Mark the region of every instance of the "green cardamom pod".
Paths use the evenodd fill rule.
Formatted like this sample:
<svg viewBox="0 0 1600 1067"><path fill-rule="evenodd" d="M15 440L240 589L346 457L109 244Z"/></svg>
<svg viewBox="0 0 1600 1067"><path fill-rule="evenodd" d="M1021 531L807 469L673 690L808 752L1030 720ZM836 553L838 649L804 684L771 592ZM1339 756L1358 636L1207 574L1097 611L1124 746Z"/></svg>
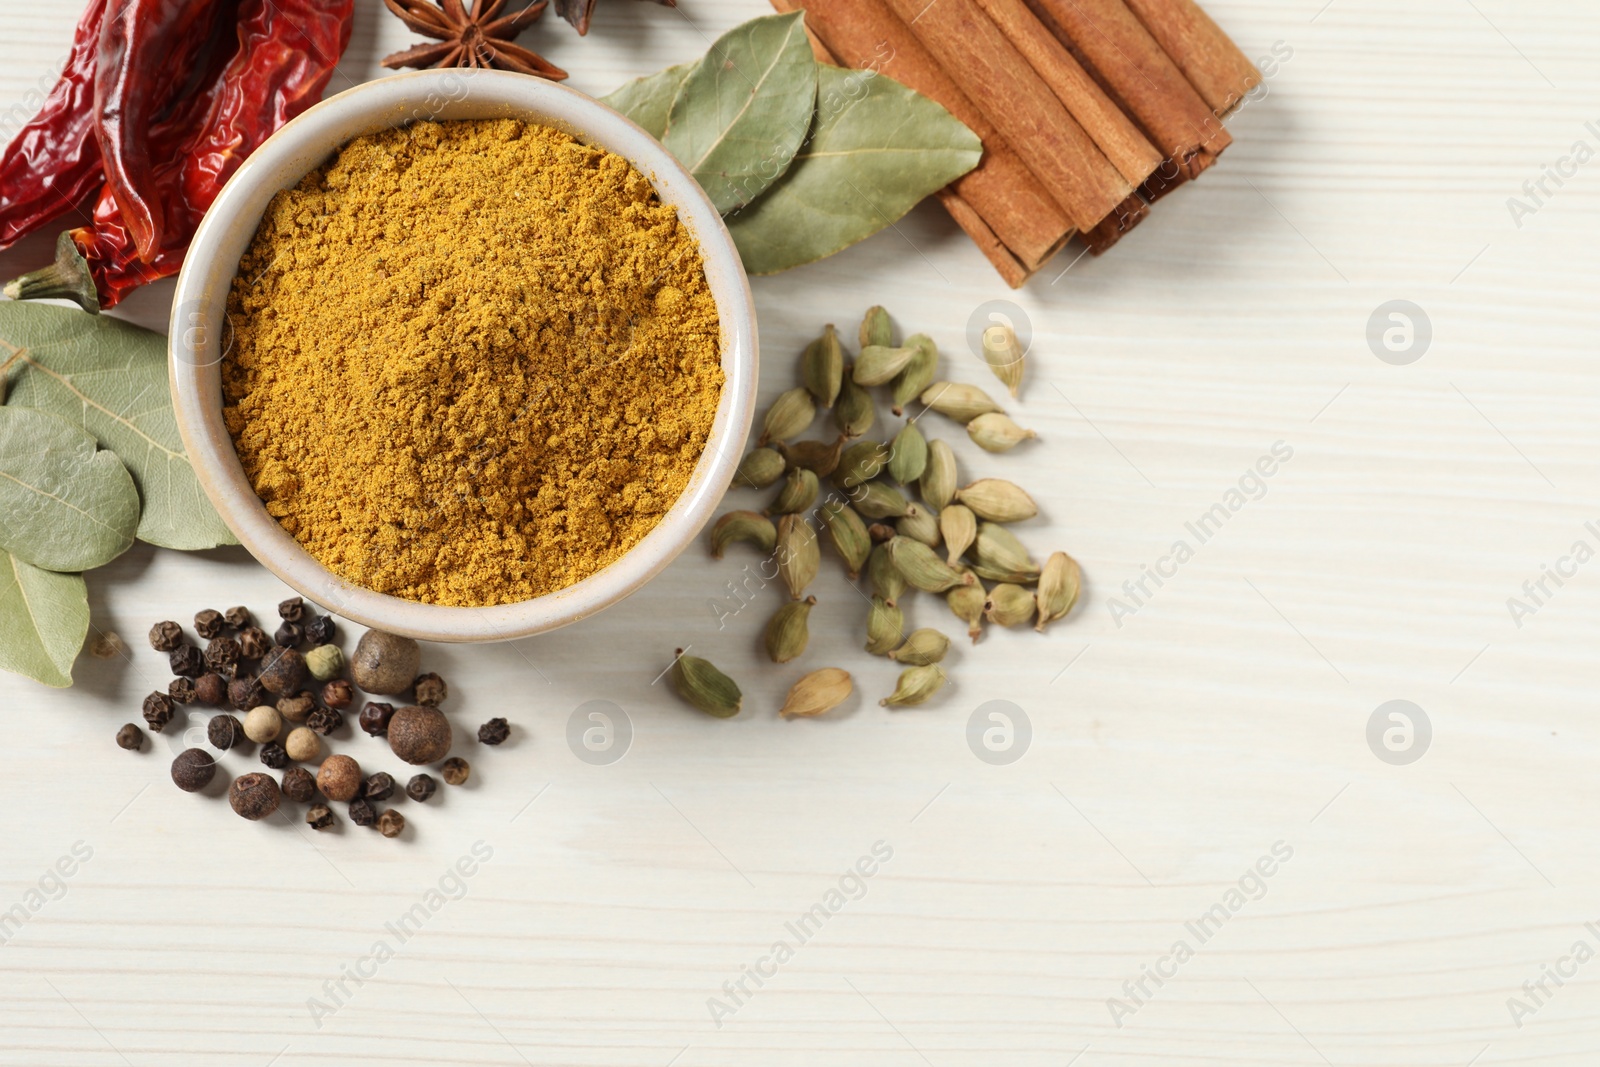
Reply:
<svg viewBox="0 0 1600 1067"><path fill-rule="evenodd" d="M784 441L804 433L814 422L816 414L815 402L805 387L797 387L781 394L769 409L765 417L763 432L757 444L764 445L774 441Z"/></svg>
<svg viewBox="0 0 1600 1067"><path fill-rule="evenodd" d="M811 470L820 478L828 477L837 469L842 453L845 437L841 434L832 442L805 440L791 445L779 442L777 450L789 469L799 467Z"/></svg>
<svg viewBox="0 0 1600 1067"><path fill-rule="evenodd" d="M904 626L902 609L879 597L874 597L868 615L866 651L874 655L886 655L903 643Z"/></svg>
<svg viewBox="0 0 1600 1067"><path fill-rule="evenodd" d="M872 548L872 543L869 532L864 522L856 511L841 501L831 500L818 512L820 522L826 531L835 550L844 562L851 580L856 580L865 564Z"/></svg>
<svg viewBox="0 0 1600 1067"><path fill-rule="evenodd" d="M777 526L776 564L779 575L795 601L801 599L805 590L816 577L820 568L820 545L815 531L804 517L796 514L785 514L779 520Z"/></svg>
<svg viewBox="0 0 1600 1067"><path fill-rule="evenodd" d="M824 714L842 704L853 693L853 683L849 672L839 668L823 668L806 675L794 684L778 714L784 717L812 717Z"/></svg>
<svg viewBox="0 0 1600 1067"><path fill-rule="evenodd" d="M938 520L940 531L947 548L947 562L953 567L958 566L960 558L975 542L977 535L977 520L973 512L966 505L952 504L941 510Z"/></svg>
<svg viewBox="0 0 1600 1067"><path fill-rule="evenodd" d="M864 436L872 427L876 419L875 405L869 392L853 381L853 365L846 370L842 380L841 389L833 410L834 421L838 429L847 436L852 438Z"/></svg>
<svg viewBox="0 0 1600 1067"><path fill-rule="evenodd" d="M714 666L702 658L684 655L682 649L678 649L669 676L673 688L686 702L709 715L721 718L733 717L741 710L742 694L737 684Z"/></svg>
<svg viewBox="0 0 1600 1067"><path fill-rule="evenodd" d="M886 547L891 562L913 588L932 593L942 593L956 585L971 585L976 580L972 574L959 571L938 557L930 546L903 536L890 539Z"/></svg>
<svg viewBox="0 0 1600 1067"><path fill-rule="evenodd" d="M1059 551L1048 557L1041 574L1036 595L1038 614L1035 629L1042 632L1049 623L1064 617L1070 612L1078 600L1081 583L1081 572L1078 563L1067 554Z"/></svg>
<svg viewBox="0 0 1600 1067"><path fill-rule="evenodd" d="M788 472L780 492L766 510L767 515L780 515L802 512L811 508L819 495L819 480L815 472L803 467L795 467Z"/></svg>
<svg viewBox="0 0 1600 1067"><path fill-rule="evenodd" d="M975 544L976 571L979 576L990 580L1019 584L1032 584L1040 578L1040 571L1019 539L1003 526L985 521L979 528Z"/></svg>
<svg viewBox="0 0 1600 1067"><path fill-rule="evenodd" d="M833 324L827 324L822 336L806 347L801 360L801 380L816 402L825 407L832 407L840 391L844 370L844 352Z"/></svg>
<svg viewBox="0 0 1600 1067"><path fill-rule="evenodd" d="M905 487L917 481L925 471L928 459L928 441L914 422L909 422L894 436L889 449L888 470L894 481Z"/></svg>
<svg viewBox="0 0 1600 1067"><path fill-rule="evenodd" d="M862 348L872 346L889 347L892 343L892 325L890 316L882 306L874 306L867 311L859 330L859 343Z"/></svg>
<svg viewBox="0 0 1600 1067"><path fill-rule="evenodd" d="M874 546L869 556L866 568L867 575L876 597L883 600L888 606L896 606L905 593L908 587L907 581L894 565L890 557L885 542Z"/></svg>
<svg viewBox="0 0 1600 1067"><path fill-rule="evenodd" d="M867 440L861 440L845 449L835 472L834 482L841 489L852 489L877 477L888 463L890 456L890 446L882 442Z"/></svg>
<svg viewBox="0 0 1600 1067"><path fill-rule="evenodd" d="M988 594L980 583L969 586L959 586L949 591L946 595L947 604L955 615L968 624L968 634L975 645L981 636Z"/></svg>
<svg viewBox="0 0 1600 1067"><path fill-rule="evenodd" d="M921 628L907 636L903 645L888 654L888 658L909 666L924 666L941 662L947 653L950 641L943 633L930 628Z"/></svg>
<svg viewBox="0 0 1600 1067"><path fill-rule="evenodd" d="M714 525L711 532L712 555L716 559L722 559L727 545L742 542L752 544L764 555L772 552L776 544L776 526L766 517L753 511L742 510L726 513Z"/></svg>
<svg viewBox="0 0 1600 1067"><path fill-rule="evenodd" d="M945 381L934 382L920 396L921 403L935 411L957 422L964 424L981 415L989 413L1003 413L1003 409L986 393L975 386Z"/></svg>
<svg viewBox="0 0 1600 1067"><path fill-rule="evenodd" d="M765 644L770 658L776 663L784 663L799 657L805 650L809 640L808 620L811 609L816 603L816 596L809 596L803 600L795 600L780 607L770 620L765 632Z"/></svg>
<svg viewBox="0 0 1600 1067"><path fill-rule="evenodd" d="M920 542L932 548L937 548L941 542L941 536L938 521L931 513L913 504L908 509L906 514L898 519L895 525L897 534Z"/></svg>
<svg viewBox="0 0 1600 1067"><path fill-rule="evenodd" d="M891 696L880 701L880 706L891 707L920 705L929 699L943 687L947 679L942 667L936 663L925 666L911 667L901 673L895 691Z"/></svg>
<svg viewBox="0 0 1600 1067"><path fill-rule="evenodd" d="M904 495L898 490L882 482L869 482L849 489L850 502L865 519L878 520L903 516L910 506Z"/></svg>
<svg viewBox="0 0 1600 1067"><path fill-rule="evenodd" d="M1038 438L1035 431L1022 428L1003 413L986 413L975 418L967 424L967 431L971 439L983 449L992 453L1008 452L1023 441Z"/></svg>
<svg viewBox="0 0 1600 1067"><path fill-rule="evenodd" d="M991 589L985 608L985 617L991 622L1004 627L1018 626L1033 616L1036 605L1032 594L1020 586L1012 583L1001 583Z"/></svg>
<svg viewBox="0 0 1600 1067"><path fill-rule="evenodd" d="M907 345L918 350L906 366L894 379L891 385L892 410L895 415L901 415L906 404L917 398L936 378L939 355L936 344L926 334L917 334L907 340Z"/></svg>
<svg viewBox="0 0 1600 1067"><path fill-rule="evenodd" d="M783 474L786 466L784 457L772 448L758 447L746 455L741 462L733 480L733 488L745 488L764 489L775 483Z"/></svg>
<svg viewBox="0 0 1600 1067"><path fill-rule="evenodd" d="M1012 326L997 323L984 330L981 340L981 355L994 374L1006 387L1013 398L1018 397L1024 370L1024 353Z"/></svg>
<svg viewBox="0 0 1600 1067"><path fill-rule="evenodd" d="M858 385L868 387L886 384L903 370L919 350L912 346L892 347L872 345L863 348L856 359L853 371L853 378Z"/></svg>
<svg viewBox="0 0 1600 1067"><path fill-rule="evenodd" d="M927 463L919 484L922 499L932 508L941 511L952 502L956 494L958 473L954 451L946 441L935 440L929 443Z"/></svg>
<svg viewBox="0 0 1600 1067"><path fill-rule="evenodd" d="M973 482L957 491L954 498L969 507L979 518L995 522L1019 522L1038 515L1037 506L1029 494L1013 483L1002 479L988 478Z"/></svg>

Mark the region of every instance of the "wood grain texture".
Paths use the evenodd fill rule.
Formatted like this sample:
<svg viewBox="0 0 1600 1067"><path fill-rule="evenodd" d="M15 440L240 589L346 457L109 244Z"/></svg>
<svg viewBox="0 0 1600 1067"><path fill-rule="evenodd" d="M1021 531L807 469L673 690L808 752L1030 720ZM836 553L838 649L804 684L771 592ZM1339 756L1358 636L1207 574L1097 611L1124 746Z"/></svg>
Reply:
<svg viewBox="0 0 1600 1067"><path fill-rule="evenodd" d="M182 796L167 783L167 745L124 754L111 737L166 674L148 649L124 665L82 658L77 688L59 693L6 677L8 811L0 854L0 913L19 901L80 840L94 852L0 949L0 1062L33 1065L561 1064L630 1067L988 1067L1592 1065L1600 1046L1600 962L1589 961L1518 1028L1506 1005L1600 920L1594 851L1600 562L1583 565L1518 628L1505 604L1600 523L1600 374L1596 367L1600 163L1578 169L1517 227L1506 205L1600 119L1600 10L1569 0L1522 6L1503 0L1217 0L1206 7L1254 61L1293 49L1229 125L1237 142L1219 165L1169 198L1109 256L1038 277L1014 296L936 204L837 258L757 282L769 399L791 384L791 360L825 320L849 325L874 301L940 342L953 378L989 384L962 335L985 300L1014 299L1033 324L1032 366L1016 416L1043 439L1007 457L983 457L946 427L967 470L1008 475L1036 490L1045 515L1018 531L1039 554L1063 546L1083 562L1089 585L1079 614L1047 636L1006 632L955 650L953 687L927 710L890 713L876 706L894 672L859 653L861 601L834 575L818 583L812 651L783 670L760 664L760 628L779 599L770 589L719 631L714 608L744 561L691 551L636 597L583 625L515 645L430 650L463 727L505 713L520 729L501 750L468 749L474 783L405 809L414 829L404 840L238 821L217 798ZM763 0L681 0L681 8L601 3L587 40L547 16L526 38L592 93L698 53L720 32L767 9ZM238 550L186 555L140 548L90 579L95 624L137 638L155 619L243 601L266 611L284 592ZM1280 440L1295 451L1252 500L1119 627L1108 605ZM706 1007L881 839L894 856L718 1029ZM1280 840L1294 855L1119 1028L1107 1008ZM62 53L79 5L56 0L9 9L0 45L0 116ZM686 642L744 682L748 711L728 723L696 717L651 682ZM855 671L863 694L834 721L779 722L773 709L803 669L837 662ZM1432 749L1411 767L1381 763L1364 740L1372 711L1393 698L1415 701L1432 720ZM988 700L1012 700L1031 717L1032 747L1011 767L982 764L967 747L967 718ZM626 708L636 737L620 763L589 767L566 747L568 717L595 698ZM1380 363L1366 342L1373 310L1401 298L1426 309L1432 348L1409 367ZM375 971L360 961L477 840L494 854ZM365 3L338 83L378 75L377 59L410 39L378 5ZM335 1013L314 1021L306 1003L358 965L373 972ZM172 288L163 283L124 304L128 317L160 327ZM7 275L49 255L43 237L0 256ZM916 621L952 625L925 602Z"/></svg>

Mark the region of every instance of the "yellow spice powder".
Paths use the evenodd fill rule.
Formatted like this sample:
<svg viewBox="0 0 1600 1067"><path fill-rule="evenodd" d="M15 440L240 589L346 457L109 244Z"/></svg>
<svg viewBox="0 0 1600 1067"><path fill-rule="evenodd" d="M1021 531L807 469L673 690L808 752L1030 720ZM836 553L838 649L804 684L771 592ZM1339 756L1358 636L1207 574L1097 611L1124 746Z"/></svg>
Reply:
<svg viewBox="0 0 1600 1067"><path fill-rule="evenodd" d="M232 340L222 368L225 420L248 478L270 513L320 562L355 584L408 599L448 605L493 605L550 593L593 575L642 539L679 497L704 449L722 389L718 318L699 251L686 227L627 161L549 128L508 120L427 122L359 138L270 204L230 291Z"/></svg>

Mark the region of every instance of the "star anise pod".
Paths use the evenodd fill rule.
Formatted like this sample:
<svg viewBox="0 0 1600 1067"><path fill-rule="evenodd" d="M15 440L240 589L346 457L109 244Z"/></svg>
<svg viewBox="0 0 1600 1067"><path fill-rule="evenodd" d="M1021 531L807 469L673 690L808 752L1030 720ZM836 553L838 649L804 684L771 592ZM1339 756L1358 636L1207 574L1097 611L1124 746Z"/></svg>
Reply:
<svg viewBox="0 0 1600 1067"><path fill-rule="evenodd" d="M575 27L580 35L586 35L596 0L555 0L556 13ZM655 0L656 3L671 7L676 7L676 0Z"/></svg>
<svg viewBox="0 0 1600 1067"><path fill-rule="evenodd" d="M507 0L473 0L470 12L460 0L384 0L386 6L414 32L436 39L437 43L422 43L383 58L383 67L459 67L508 70L558 81L569 75L532 51L515 44L511 40L541 16L549 0L536 0L514 14L497 18Z"/></svg>

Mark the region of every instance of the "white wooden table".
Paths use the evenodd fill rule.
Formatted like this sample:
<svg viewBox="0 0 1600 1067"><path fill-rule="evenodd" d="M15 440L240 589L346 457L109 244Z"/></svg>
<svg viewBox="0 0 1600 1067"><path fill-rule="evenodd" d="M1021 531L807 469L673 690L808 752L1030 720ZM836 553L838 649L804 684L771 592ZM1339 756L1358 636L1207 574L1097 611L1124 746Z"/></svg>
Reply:
<svg viewBox="0 0 1600 1067"><path fill-rule="evenodd" d="M1210 6L1253 58L1284 42L1294 55L1233 123L1238 143L1201 183L1171 198L1110 256L1046 274L1015 298L1033 322L1035 359L1019 413L1044 442L995 461L962 447L963 461L1034 487L1047 515L1021 531L1038 553L1065 547L1084 563L1090 586L1078 614L1049 634L1003 631L953 653L953 687L931 708L893 714L877 706L895 671L860 654L861 600L828 572L806 663L854 669L863 696L831 721L783 723L773 709L801 667L773 669L758 652L772 589L719 632L716 609L742 564L690 551L644 593L579 627L508 646L429 649L465 727L502 713L518 726L507 747L469 750L477 777L410 814L408 839L241 822L220 802L173 790L164 738L135 757L111 740L165 673L140 636L153 620L241 602L268 611L285 591L239 549L191 555L139 548L90 580L96 625L129 635L135 665L82 658L75 689L54 692L8 676L0 911L21 904L29 919L0 930L0 1063L33 1065L548 1064L620 1065L1338 1065L1593 1064L1600 1039L1600 863L1594 859L1600 564L1562 565L1578 540L1600 549L1600 372L1596 368L1600 164L1578 170L1518 227L1506 202L1581 139L1598 151L1600 12L1575 0L1218 0ZM826 320L852 324L871 301L941 341L956 377L985 382L962 337L973 308L1011 295L940 211L926 205L893 231L817 266L757 282L769 398L790 384L793 353ZM587 41L549 16L528 37L590 92L699 53L711 37L766 8L757 0L683 0L681 11L603 0ZM0 41L0 106L52 75L79 9L75 0L8 5ZM692 714L651 682L686 642L745 681L747 712L728 723ZM568 748L568 719L593 699L625 708L634 738L620 762L590 766ZM1369 318L1391 300L1413 301L1431 322L1431 347L1411 364L1382 362L1368 345ZM968 745L969 717L995 699L1024 709L1032 740L1015 763L984 763ZM374 0L365 0L336 86L379 75L378 59L411 38ZM1413 701L1432 733L1423 758L1401 766L1379 758L1366 733L1376 708ZM1203 544L1187 529L1281 441L1293 455ZM1507 605L1549 565L1573 574L1521 619ZM127 317L160 328L171 289L163 283L127 302ZM0 256L7 277L48 256L43 236ZM1131 600L1146 565L1173 575ZM877 848L870 879L840 878ZM917 621L957 625L931 600ZM1162 563L1180 539L1193 558Z"/></svg>

